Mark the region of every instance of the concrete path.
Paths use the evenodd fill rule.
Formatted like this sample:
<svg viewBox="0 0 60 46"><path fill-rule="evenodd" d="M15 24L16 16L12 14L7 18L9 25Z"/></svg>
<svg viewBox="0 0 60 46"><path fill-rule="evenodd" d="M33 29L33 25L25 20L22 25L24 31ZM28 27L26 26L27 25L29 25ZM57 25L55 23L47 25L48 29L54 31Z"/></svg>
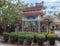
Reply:
<svg viewBox="0 0 60 46"><path fill-rule="evenodd" d="M56 36L60 38L60 30L55 30L55 33L58 35Z"/></svg>
<svg viewBox="0 0 60 46"><path fill-rule="evenodd" d="M0 43L0 46L23 46L21 45L16 45L8 44Z"/></svg>
<svg viewBox="0 0 60 46"><path fill-rule="evenodd" d="M0 43L0 46L15 46L17 45L12 45Z"/></svg>
<svg viewBox="0 0 60 46"><path fill-rule="evenodd" d="M56 41L56 46L60 46L60 41Z"/></svg>

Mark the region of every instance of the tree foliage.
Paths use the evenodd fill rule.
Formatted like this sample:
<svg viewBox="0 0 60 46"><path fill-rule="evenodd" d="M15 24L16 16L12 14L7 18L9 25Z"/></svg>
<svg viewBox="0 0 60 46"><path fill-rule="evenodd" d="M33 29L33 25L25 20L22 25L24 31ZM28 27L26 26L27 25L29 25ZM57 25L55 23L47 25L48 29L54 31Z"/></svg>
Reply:
<svg viewBox="0 0 60 46"><path fill-rule="evenodd" d="M54 20L53 16L47 15L43 17L45 18L43 19L50 19L48 20L52 21Z"/></svg>
<svg viewBox="0 0 60 46"><path fill-rule="evenodd" d="M60 11L57 15L58 19L60 19Z"/></svg>
<svg viewBox="0 0 60 46"><path fill-rule="evenodd" d="M9 26L11 26L11 29L14 29L15 28L15 25L14 25L17 20L20 20L23 16L21 12L22 12L20 9L22 8L26 8L27 6L26 4L22 3L20 0L15 0L15 1L14 0L0 0L0 24L3 29L3 31L7 31L8 30L7 28L9 24ZM11 25L13 25L12 27ZM9 30L10 30L10 29ZM12 30L11 30L12 31ZM14 31L14 30L13 31Z"/></svg>
<svg viewBox="0 0 60 46"><path fill-rule="evenodd" d="M23 15L22 14L20 8L26 8L27 7L26 4L20 2L20 0L17 0L16 4L14 0L0 0L0 8L2 8L2 12L3 18L2 16L4 23L8 24L12 24L16 19L21 19ZM12 4L12 2L13 2L13 3Z"/></svg>

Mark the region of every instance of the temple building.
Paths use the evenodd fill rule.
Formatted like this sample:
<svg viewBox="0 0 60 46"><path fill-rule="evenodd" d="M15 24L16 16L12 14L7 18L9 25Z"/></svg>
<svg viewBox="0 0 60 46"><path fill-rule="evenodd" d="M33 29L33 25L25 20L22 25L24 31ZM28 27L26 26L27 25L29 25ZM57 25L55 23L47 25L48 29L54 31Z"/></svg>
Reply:
<svg viewBox="0 0 60 46"><path fill-rule="evenodd" d="M40 32L48 32L49 26L48 28L49 24L49 20L47 19L43 19L43 16L47 13L43 11L47 8L44 6L44 2L39 2L41 3L36 3L35 6L31 5L32 6L22 9L21 9L24 16L22 19L22 31L27 31Z"/></svg>
<svg viewBox="0 0 60 46"><path fill-rule="evenodd" d="M54 16L54 18L53 22L55 23L54 27L56 28L54 29L60 29L60 21L57 16Z"/></svg>

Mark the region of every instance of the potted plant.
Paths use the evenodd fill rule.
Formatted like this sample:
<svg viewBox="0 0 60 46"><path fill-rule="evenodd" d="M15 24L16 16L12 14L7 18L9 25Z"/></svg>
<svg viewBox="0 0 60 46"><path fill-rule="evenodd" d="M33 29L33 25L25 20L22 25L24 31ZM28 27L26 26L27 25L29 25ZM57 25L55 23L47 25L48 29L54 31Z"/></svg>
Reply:
<svg viewBox="0 0 60 46"><path fill-rule="evenodd" d="M9 34L9 38L11 43L17 43L18 39L17 37L17 33L13 32Z"/></svg>
<svg viewBox="0 0 60 46"><path fill-rule="evenodd" d="M8 42L9 38L9 33L5 32L4 31L3 36L4 42Z"/></svg>
<svg viewBox="0 0 60 46"><path fill-rule="evenodd" d="M33 38L34 38L32 34L26 34L25 37L26 42L27 40L27 45L31 45Z"/></svg>
<svg viewBox="0 0 60 46"><path fill-rule="evenodd" d="M56 38L56 34L52 33L53 34L49 34L47 35L50 45L54 45L55 43Z"/></svg>
<svg viewBox="0 0 60 46"><path fill-rule="evenodd" d="M18 44L23 44L25 38L25 34L21 33L20 35L18 32Z"/></svg>
<svg viewBox="0 0 60 46"><path fill-rule="evenodd" d="M50 45L54 45L55 43L56 38L56 34L52 33L53 34L48 34L47 37L49 41Z"/></svg>
<svg viewBox="0 0 60 46"><path fill-rule="evenodd" d="M46 32L42 32L40 33L45 35L45 41L47 41L47 37L48 33Z"/></svg>
<svg viewBox="0 0 60 46"><path fill-rule="evenodd" d="M37 42L39 46L42 46L44 41L46 40L44 39L46 39L44 34L37 34L36 37Z"/></svg>
<svg viewBox="0 0 60 46"><path fill-rule="evenodd" d="M37 43L36 35L34 35L33 42L36 43Z"/></svg>

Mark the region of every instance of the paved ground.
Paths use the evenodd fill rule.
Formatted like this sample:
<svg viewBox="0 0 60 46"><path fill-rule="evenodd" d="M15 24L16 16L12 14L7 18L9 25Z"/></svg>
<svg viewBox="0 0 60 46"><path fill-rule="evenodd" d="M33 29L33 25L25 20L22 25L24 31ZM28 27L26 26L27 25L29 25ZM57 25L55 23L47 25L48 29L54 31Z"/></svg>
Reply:
<svg viewBox="0 0 60 46"><path fill-rule="evenodd" d="M16 46L18 45L14 45L6 44L0 43L0 46Z"/></svg>
<svg viewBox="0 0 60 46"><path fill-rule="evenodd" d="M56 41L56 46L60 46L60 41Z"/></svg>
<svg viewBox="0 0 60 46"><path fill-rule="evenodd" d="M60 37L60 30L55 30L55 32L57 35L57 37Z"/></svg>
<svg viewBox="0 0 60 46"><path fill-rule="evenodd" d="M18 45L14 44L16 45L12 44L9 44L0 42L0 46L21 46L23 45Z"/></svg>

